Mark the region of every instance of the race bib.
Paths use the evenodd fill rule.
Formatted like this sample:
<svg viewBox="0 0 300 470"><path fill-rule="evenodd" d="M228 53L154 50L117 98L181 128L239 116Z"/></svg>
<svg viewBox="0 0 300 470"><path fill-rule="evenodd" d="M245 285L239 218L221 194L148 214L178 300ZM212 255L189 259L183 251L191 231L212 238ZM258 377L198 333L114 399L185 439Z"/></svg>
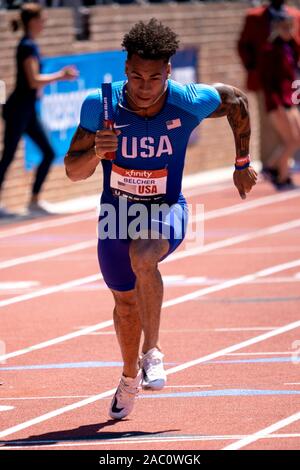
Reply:
<svg viewBox="0 0 300 470"><path fill-rule="evenodd" d="M112 168L110 181L110 185L113 195L117 197L124 197L131 201L142 202L149 202L160 201L164 199L166 193L167 181L167 177L168 173L167 169L153 170L141 170L127 169L120 167L116 164L112 164Z"/></svg>

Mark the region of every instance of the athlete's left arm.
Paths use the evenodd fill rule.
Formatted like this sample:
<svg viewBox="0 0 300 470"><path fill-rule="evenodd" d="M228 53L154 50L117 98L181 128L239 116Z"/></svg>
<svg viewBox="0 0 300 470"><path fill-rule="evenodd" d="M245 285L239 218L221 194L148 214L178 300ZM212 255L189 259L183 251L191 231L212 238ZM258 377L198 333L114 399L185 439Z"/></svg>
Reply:
<svg viewBox="0 0 300 470"><path fill-rule="evenodd" d="M226 116L233 132L236 150L236 163L233 178L234 183L237 188L242 199L246 199L246 193L248 193L256 183L257 179L257 172L249 165L248 167L250 138L251 133L250 120L248 105L248 101L246 95L239 89L229 85L220 83L212 85L220 94L221 103L217 109L212 114L207 117L214 118ZM240 167L243 169L238 169Z"/></svg>

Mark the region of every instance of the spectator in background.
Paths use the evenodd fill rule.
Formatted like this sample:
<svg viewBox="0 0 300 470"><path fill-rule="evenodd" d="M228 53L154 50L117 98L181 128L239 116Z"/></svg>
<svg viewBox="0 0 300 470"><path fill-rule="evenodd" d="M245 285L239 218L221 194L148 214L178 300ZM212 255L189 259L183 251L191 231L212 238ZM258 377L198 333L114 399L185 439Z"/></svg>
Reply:
<svg viewBox="0 0 300 470"><path fill-rule="evenodd" d="M293 157L296 150L300 148L300 115L298 107L292 102L292 96L295 91L293 88L293 83L296 78L296 69L300 54L300 47L293 37L294 27L295 20L285 11L276 12L273 17L270 36L268 42L263 48L259 65L259 75L263 90L268 119L271 125L280 137L281 143L270 157L268 161L268 165L265 169L271 177L271 180L277 189L292 189L296 187L293 183L289 173L289 162Z"/></svg>
<svg viewBox="0 0 300 470"><path fill-rule="evenodd" d="M247 89L256 93L259 111L260 129L260 158L262 163L264 175L273 179L273 175L269 173L270 164L269 160L281 141L280 137L271 123L266 111L265 98L262 89L261 79L258 67L263 47L267 42L270 36L272 19L278 13L285 11L290 16L295 19L295 25L294 38L296 43L300 45L300 14L299 10L285 5L285 0L271 0L268 6L262 6L253 8L249 10L246 16L244 25L238 43L238 53L247 72L247 81L246 85Z"/></svg>
<svg viewBox="0 0 300 470"><path fill-rule="evenodd" d="M31 213L42 214L46 212L39 201L40 192L54 158L54 152L36 113L35 106L38 91L41 87L59 80L72 80L78 75L75 68L71 66L65 67L57 72L50 74L41 74L41 66L39 50L35 40L43 31L45 19L41 5L33 3L26 3L21 7L20 18L12 21L12 27L15 32L21 24L24 30L24 35L18 45L16 53L17 71L15 88L3 109L3 117L5 121L4 146L0 167L0 191L7 171L13 160L17 146L23 133L29 135L42 151L43 157L36 173L28 209ZM0 208L0 217L8 217L12 215L5 210Z"/></svg>

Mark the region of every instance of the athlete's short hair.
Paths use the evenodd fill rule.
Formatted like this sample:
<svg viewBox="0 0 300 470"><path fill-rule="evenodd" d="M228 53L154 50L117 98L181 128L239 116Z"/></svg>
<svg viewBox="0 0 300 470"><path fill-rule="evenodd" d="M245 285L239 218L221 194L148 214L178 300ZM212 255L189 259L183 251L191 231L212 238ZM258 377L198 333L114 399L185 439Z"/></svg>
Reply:
<svg viewBox="0 0 300 470"><path fill-rule="evenodd" d="M179 46L179 42L177 34L168 27L164 25L154 17L147 23L141 21L135 24L128 33L124 36L122 44L123 48L127 51L128 60L135 54L144 59L169 61L170 57L175 54Z"/></svg>

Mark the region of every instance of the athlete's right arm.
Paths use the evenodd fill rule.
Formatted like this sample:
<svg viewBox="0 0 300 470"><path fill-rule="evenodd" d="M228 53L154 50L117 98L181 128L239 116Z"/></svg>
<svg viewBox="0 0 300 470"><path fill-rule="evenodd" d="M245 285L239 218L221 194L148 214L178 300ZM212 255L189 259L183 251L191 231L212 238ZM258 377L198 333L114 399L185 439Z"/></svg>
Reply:
<svg viewBox="0 0 300 470"><path fill-rule="evenodd" d="M73 181L78 181L86 179L93 174L101 159L105 159L105 153L116 151L118 146L118 136L121 131L103 130L97 130L96 134L85 129L79 126L76 131L73 137L68 151L65 157L64 161L66 173L69 179Z"/></svg>

